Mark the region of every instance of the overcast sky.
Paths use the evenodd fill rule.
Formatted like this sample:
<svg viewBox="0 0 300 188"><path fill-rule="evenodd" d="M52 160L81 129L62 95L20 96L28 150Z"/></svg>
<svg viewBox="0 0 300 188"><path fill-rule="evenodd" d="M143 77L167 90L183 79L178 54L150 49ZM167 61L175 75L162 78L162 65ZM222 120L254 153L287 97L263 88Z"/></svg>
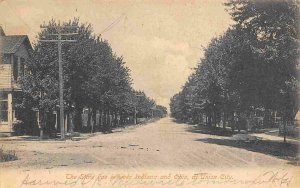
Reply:
<svg viewBox="0 0 300 188"><path fill-rule="evenodd" d="M25 34L29 35L31 42L35 42L37 33L40 29L39 26L44 21L48 21L53 18L60 20L67 20L75 17L79 17L81 22L87 22L92 24L94 29L94 34L102 34L103 38L108 40L114 50L119 56L123 56L127 66L131 69L131 74L134 83L133 86L136 89L145 90L146 94L156 100L158 104L168 106L170 98L179 91L198 62L203 55L202 46L206 47L209 41L213 38L221 34L229 27L232 22L221 0L200 0L196 1L190 0L167 0L135 1L123 0L115 1L93 0L0 0L0 23L7 34Z"/></svg>

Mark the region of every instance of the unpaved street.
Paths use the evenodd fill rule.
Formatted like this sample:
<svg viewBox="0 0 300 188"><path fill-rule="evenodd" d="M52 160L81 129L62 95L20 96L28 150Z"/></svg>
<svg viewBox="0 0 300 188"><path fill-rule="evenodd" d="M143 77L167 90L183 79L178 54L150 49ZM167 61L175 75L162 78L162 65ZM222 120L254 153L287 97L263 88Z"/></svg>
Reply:
<svg viewBox="0 0 300 188"><path fill-rule="evenodd" d="M281 159L277 156L265 154L261 152L250 151L244 148L233 147L229 144L222 144L231 142L228 137L197 133L189 130L192 126L190 125L174 123L171 118L165 118L156 122L145 125L123 129L116 130L111 134L98 134L85 140L75 141L70 140L64 141L2 141L3 149L15 150L19 160L1 163L0 168L21 169L19 170L42 169L77 168L94 169L129 169L144 168L153 169L157 168L178 169L210 168L215 169L227 169L231 167L266 167L270 166L291 167L288 160Z"/></svg>

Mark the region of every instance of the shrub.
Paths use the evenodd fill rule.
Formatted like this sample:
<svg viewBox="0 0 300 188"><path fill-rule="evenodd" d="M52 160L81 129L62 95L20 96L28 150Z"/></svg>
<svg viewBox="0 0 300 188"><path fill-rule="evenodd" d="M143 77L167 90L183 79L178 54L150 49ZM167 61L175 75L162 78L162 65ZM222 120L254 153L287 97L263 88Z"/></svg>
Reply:
<svg viewBox="0 0 300 188"><path fill-rule="evenodd" d="M3 162L16 160L18 159L17 156L14 151L3 152L5 151L1 148L0 149L0 162Z"/></svg>

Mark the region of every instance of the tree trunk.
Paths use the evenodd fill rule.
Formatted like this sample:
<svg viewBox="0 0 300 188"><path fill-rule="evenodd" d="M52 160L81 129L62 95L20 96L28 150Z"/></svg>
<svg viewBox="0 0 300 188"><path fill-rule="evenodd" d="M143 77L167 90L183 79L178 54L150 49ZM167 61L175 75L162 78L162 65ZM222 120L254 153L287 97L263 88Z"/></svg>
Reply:
<svg viewBox="0 0 300 188"><path fill-rule="evenodd" d="M210 113L208 116L208 126L211 127L212 125L212 117Z"/></svg>
<svg viewBox="0 0 300 188"><path fill-rule="evenodd" d="M92 128L91 123L91 110L92 109L88 108L88 114L87 123L87 127L88 129L86 130L92 131L91 128L92 130L91 126Z"/></svg>
<svg viewBox="0 0 300 188"><path fill-rule="evenodd" d="M36 114L37 122L39 130L39 135L41 139L43 136L43 132L41 120L41 116L40 113L42 112L38 111Z"/></svg>
<svg viewBox="0 0 300 188"><path fill-rule="evenodd" d="M103 122L104 114L104 113L102 109L101 108L100 115L100 121L99 119L101 129L103 129L104 125L103 126L104 120Z"/></svg>
<svg viewBox="0 0 300 188"><path fill-rule="evenodd" d="M232 130L233 133L235 129L235 121L234 116L234 112L231 112L230 117L231 115L230 122L230 126Z"/></svg>
<svg viewBox="0 0 300 188"><path fill-rule="evenodd" d="M69 116L68 119L69 119L68 124L69 122L68 128L68 132L73 133L74 131L74 114L75 113L71 112L67 115Z"/></svg>
<svg viewBox="0 0 300 188"><path fill-rule="evenodd" d="M39 111L38 114L39 122L40 134L40 138L43 139L44 137L44 131L46 127L46 116L44 111Z"/></svg>
<svg viewBox="0 0 300 188"><path fill-rule="evenodd" d="M74 120L74 131L80 132L82 127L82 116L81 118L82 112L82 108L80 106L76 105L75 107Z"/></svg>
<svg viewBox="0 0 300 188"><path fill-rule="evenodd" d="M94 131L94 123L95 125L94 118L94 109L91 109L90 114L90 121L91 133L95 132Z"/></svg>
<svg viewBox="0 0 300 188"><path fill-rule="evenodd" d="M284 123L284 143L286 143L286 132L287 120L285 118Z"/></svg>
<svg viewBox="0 0 300 188"><path fill-rule="evenodd" d="M223 112L221 117L222 121L223 130L226 130L226 124L227 118L225 112Z"/></svg>
<svg viewBox="0 0 300 188"><path fill-rule="evenodd" d="M106 109L105 111L105 129L107 129L108 123L108 113Z"/></svg>
<svg viewBox="0 0 300 188"><path fill-rule="evenodd" d="M217 127L217 117L216 110L214 110L213 113L213 126L216 127Z"/></svg>
<svg viewBox="0 0 300 188"><path fill-rule="evenodd" d="M92 123L93 121L92 126L92 132L96 132L96 127L97 127L96 123L97 123L96 119L97 111L94 109L92 109Z"/></svg>
<svg viewBox="0 0 300 188"><path fill-rule="evenodd" d="M111 131L111 127L112 121L110 120L112 120L111 116L111 112L109 108L108 113L108 127L107 128L109 132Z"/></svg>
<svg viewBox="0 0 300 188"><path fill-rule="evenodd" d="M95 110L94 117L95 126L94 127L95 132L98 132L99 131L99 127L100 119L99 120L100 115L99 112L100 114L99 110Z"/></svg>

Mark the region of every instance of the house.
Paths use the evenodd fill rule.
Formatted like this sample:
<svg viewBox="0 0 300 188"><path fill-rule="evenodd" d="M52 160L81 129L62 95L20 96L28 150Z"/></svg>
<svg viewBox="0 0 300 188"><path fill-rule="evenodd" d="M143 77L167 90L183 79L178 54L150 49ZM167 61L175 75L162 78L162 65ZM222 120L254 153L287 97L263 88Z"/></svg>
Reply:
<svg viewBox="0 0 300 188"><path fill-rule="evenodd" d="M1 26L0 27L0 133L13 133L13 122L17 120L16 115L17 113L14 107L14 99L21 90L20 86L18 82L20 78L24 73L24 65L26 61L29 57L29 52L32 48L29 39L27 35L6 35Z"/></svg>

